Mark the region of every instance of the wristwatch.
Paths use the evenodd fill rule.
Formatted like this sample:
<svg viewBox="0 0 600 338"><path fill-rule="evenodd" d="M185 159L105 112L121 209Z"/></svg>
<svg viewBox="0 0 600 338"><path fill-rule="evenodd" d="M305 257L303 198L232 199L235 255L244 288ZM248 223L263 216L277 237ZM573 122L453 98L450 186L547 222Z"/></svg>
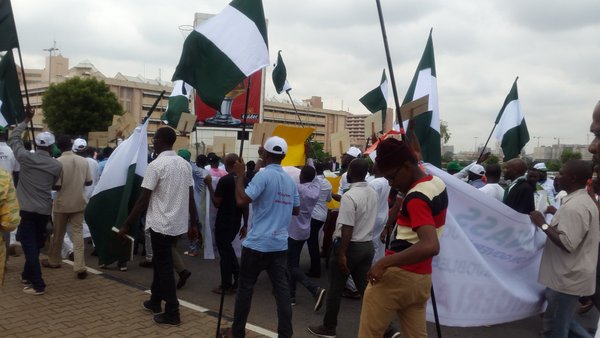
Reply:
<svg viewBox="0 0 600 338"><path fill-rule="evenodd" d="M547 231L549 227L549 225L545 223L540 226L540 227L543 231Z"/></svg>

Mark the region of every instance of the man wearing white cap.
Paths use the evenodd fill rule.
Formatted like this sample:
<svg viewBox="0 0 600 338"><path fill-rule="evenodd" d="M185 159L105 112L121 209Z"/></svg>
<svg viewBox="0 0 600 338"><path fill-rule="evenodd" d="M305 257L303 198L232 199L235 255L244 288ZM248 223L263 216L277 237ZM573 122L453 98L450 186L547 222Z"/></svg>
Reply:
<svg viewBox="0 0 600 338"><path fill-rule="evenodd" d="M84 191L84 187L92 184L92 179L87 161L83 158L74 154L72 151L71 139L67 136L62 135L58 139L57 145L62 152L58 160L62 165L63 170L59 178L54 187L57 192L53 205L53 232L48 253L48 261L43 261L42 266L50 268L57 268L61 266L61 252L67 224L71 224L72 228L72 235L74 259L73 269L79 279L83 279L87 277L84 255L83 230L83 215L87 202Z"/></svg>
<svg viewBox="0 0 600 338"><path fill-rule="evenodd" d="M40 295L44 294L46 286L42 277L39 259L39 253L44 244L46 237L46 225L49 221L52 210L51 190L62 170L62 165L50 156L50 147L55 142L53 134L46 132L39 133L35 138L37 149L34 153L30 153L24 146L21 137L33 115L28 109L24 121L17 125L7 141L21 167L17 192L17 197L20 208L21 221L17 230L16 240L20 241L25 255L25 262L21 277L22 281L26 285L22 292L34 295Z"/></svg>
<svg viewBox="0 0 600 338"><path fill-rule="evenodd" d="M347 177L347 173L346 173L349 163L356 158L359 158L362 153L360 149L352 145L342 157L341 171L345 171L344 172L341 177L337 195L334 195L334 199L340 202L341 196L345 192L350 188L350 184L348 182Z"/></svg>
<svg viewBox="0 0 600 338"><path fill-rule="evenodd" d="M238 207L245 207L252 203L253 218L251 227L242 245L242 251L239 282L236 299L232 328L223 330L222 336L239 338L245 336L245 328L251 305L253 289L259 275L264 269L268 272L272 285L272 292L276 300L278 319L278 336L283 338L292 337L292 313L286 259L288 244L288 226L293 215L298 215L300 203L298 190L296 184L284 171L280 165L287 152L287 143L280 137L274 136L266 140L264 146L259 149L259 154L266 167L255 175L245 189L244 187L245 167L243 162L239 161L234 164L233 172L237 175L235 196Z"/></svg>
<svg viewBox="0 0 600 338"><path fill-rule="evenodd" d="M484 186L485 184L483 181L483 177L486 173L484 168L482 165L478 164L474 164L469 168L468 173L468 183L474 187L478 189Z"/></svg>
<svg viewBox="0 0 600 338"><path fill-rule="evenodd" d="M556 192L554 186L554 180L550 178L547 177L547 172L548 170L545 164L546 163L541 162L534 165L534 169L536 169L540 174L540 178L538 182L547 193L549 200L553 200L556 194Z"/></svg>

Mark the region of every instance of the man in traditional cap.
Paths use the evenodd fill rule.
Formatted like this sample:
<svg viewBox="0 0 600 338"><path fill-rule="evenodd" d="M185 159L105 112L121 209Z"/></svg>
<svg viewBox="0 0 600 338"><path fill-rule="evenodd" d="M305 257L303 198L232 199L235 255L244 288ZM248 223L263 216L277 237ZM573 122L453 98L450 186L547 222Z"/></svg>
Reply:
<svg viewBox="0 0 600 338"><path fill-rule="evenodd" d="M44 295L46 285L42 277L39 259L40 250L44 245L46 238L46 226L50 218L52 207L51 191L53 186L58 179L62 171L62 164L50 156L50 148L55 141L54 135L48 132L39 133L34 139L38 149L33 153L29 152L24 146L21 136L26 129L33 116L33 112L28 109L24 121L18 124L10 136L8 142L21 166L17 191L17 197L20 208L21 221L17 230L16 240L20 241L25 255L25 262L21 277L22 281L26 285L22 292L33 295Z"/></svg>
<svg viewBox="0 0 600 338"><path fill-rule="evenodd" d="M538 182L541 186L547 193L549 200L553 200L556 194L556 192L554 186L554 180L550 178L547 177L547 174L548 170L545 164L546 163L541 162L536 164L532 167L540 173L540 177L538 181Z"/></svg>
<svg viewBox="0 0 600 338"><path fill-rule="evenodd" d="M468 177L468 183L474 187L479 189L485 185L484 181L483 183L483 178L486 172L483 166L479 164L474 164L469 168Z"/></svg>

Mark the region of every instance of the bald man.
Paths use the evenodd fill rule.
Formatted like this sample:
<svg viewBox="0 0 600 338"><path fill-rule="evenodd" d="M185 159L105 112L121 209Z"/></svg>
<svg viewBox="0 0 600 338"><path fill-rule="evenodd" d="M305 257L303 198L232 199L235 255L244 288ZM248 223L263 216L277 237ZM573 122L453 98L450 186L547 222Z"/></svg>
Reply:
<svg viewBox="0 0 600 338"><path fill-rule="evenodd" d="M504 173L504 178L511 181L511 183L508 187L504 196L503 202L517 212L528 214L534 210L535 210L534 196L535 188L528 182L526 177L527 165L525 161L518 158L507 161Z"/></svg>

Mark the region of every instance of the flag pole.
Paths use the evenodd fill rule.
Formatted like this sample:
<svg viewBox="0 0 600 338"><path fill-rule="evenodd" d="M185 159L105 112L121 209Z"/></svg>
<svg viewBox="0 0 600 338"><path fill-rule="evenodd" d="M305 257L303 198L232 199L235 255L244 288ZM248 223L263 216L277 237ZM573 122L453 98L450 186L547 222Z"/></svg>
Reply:
<svg viewBox="0 0 600 338"><path fill-rule="evenodd" d="M245 135L247 123L247 119L249 102L250 90L251 80L251 76L249 76L246 91L246 95L244 111L243 117L242 134L240 145L239 157L242 158ZM221 317L222 313L219 313L219 318Z"/></svg>
<svg viewBox="0 0 600 338"><path fill-rule="evenodd" d="M158 98L156 99L154 103L149 110L147 114L144 118L142 122L142 124L146 122L146 120L150 118L151 114L153 113L156 108L158 104L162 99L166 91L164 89L160 94Z"/></svg>
<svg viewBox="0 0 600 338"><path fill-rule="evenodd" d="M294 110L297 117L302 128L303 127L304 129L304 125L300 117L293 100L291 96L290 91L292 89L288 89L287 91L286 89L286 94L287 94L289 98Z"/></svg>
<svg viewBox="0 0 600 338"><path fill-rule="evenodd" d="M493 133L499 121L499 120L497 117L496 120L492 129L487 139L477 160L477 163L479 163L484 154L486 148ZM517 76L514 82L516 82L519 78L518 76Z"/></svg>
<svg viewBox="0 0 600 338"><path fill-rule="evenodd" d="M25 94L27 105L27 109L31 108L30 104L30 100L28 94L28 89L25 74L21 52L20 47L17 47L18 54L19 58L23 80L24 90L25 90ZM33 149L36 150L37 148L35 143L34 140L35 139L33 122L34 121L30 120L31 142ZM15 120L15 125L17 122L15 118Z"/></svg>
<svg viewBox="0 0 600 338"><path fill-rule="evenodd" d="M378 13L382 34L385 49L388 68L390 74L390 78L396 109L396 116L400 127L400 131L403 131L402 118L400 109L400 105L397 91L396 84L390 52L388 42L387 35L384 22L380 0L376 0L377 7Z"/></svg>

